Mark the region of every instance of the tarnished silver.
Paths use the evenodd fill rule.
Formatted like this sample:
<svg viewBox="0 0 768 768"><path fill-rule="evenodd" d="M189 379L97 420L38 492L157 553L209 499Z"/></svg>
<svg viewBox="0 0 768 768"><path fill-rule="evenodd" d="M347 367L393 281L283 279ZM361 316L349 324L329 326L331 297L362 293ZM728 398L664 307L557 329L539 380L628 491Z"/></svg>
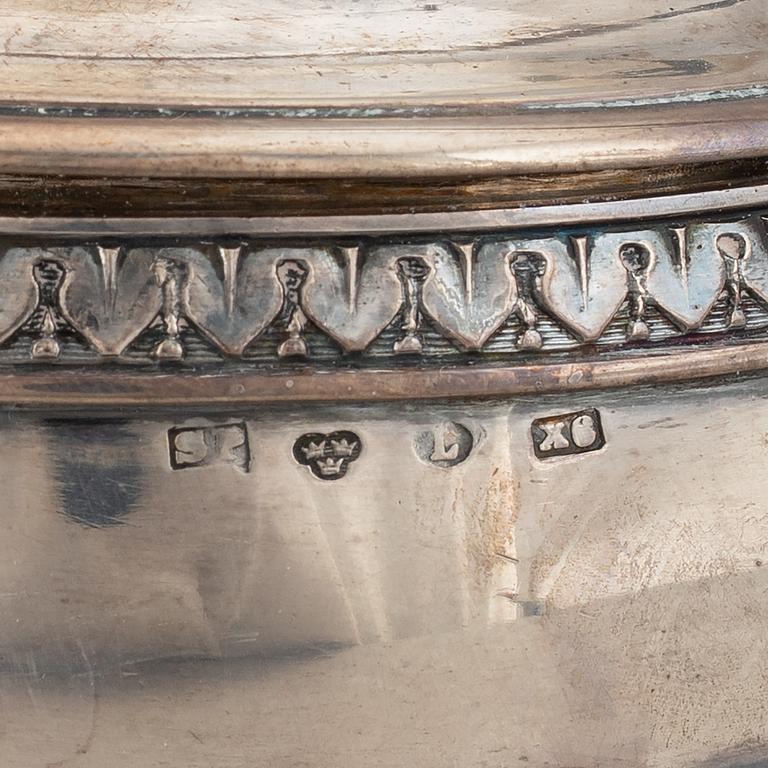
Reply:
<svg viewBox="0 0 768 768"><path fill-rule="evenodd" d="M767 762L766 609L768 410L768 65L765 0L592 0L290 3L284 0L99 3L0 0L0 586L0 768L755 768Z"/></svg>
<svg viewBox="0 0 768 768"><path fill-rule="evenodd" d="M519 398L493 404L248 409L222 413L59 419L5 415L0 446L4 533L0 542L3 765L163 765L333 764L394 765L403 757L422 765L544 764L739 765L739 756L764 754L756 741L718 758L718 748L762 732L767 526L759 495L768 429L764 379L734 384ZM606 443L598 450L546 457L535 454L535 424L596 408ZM294 443L307 433L332 434L342 429L358 436L364 448L341 479L325 482L295 458ZM474 441L466 459L457 462L444 424L462 425ZM190 463L180 470L169 456L169 429ZM455 459L430 461L433 443Z"/></svg>
<svg viewBox="0 0 768 768"><path fill-rule="evenodd" d="M0 337L18 339L0 358L44 360L78 352L77 364L96 355L112 358L204 359L214 354L248 359L303 358L323 364L349 353L367 353L377 359L389 355L409 360L473 352L558 352L597 342L612 346L649 341L660 345L695 331L732 334L737 342L743 329L753 330L768 325L768 256L764 218L759 213L737 214L730 220L634 228L581 227L567 234L496 234L463 239L417 237L342 245L320 241L299 245L262 245L258 240L226 244L89 246L11 247L0 256L7 296L0 317ZM44 280L38 269L42 263L62 271ZM20 341L38 335L26 356Z"/></svg>
<svg viewBox="0 0 768 768"><path fill-rule="evenodd" d="M0 562L0 676L5 718L3 768L31 765L102 765L120 755L124 766L201 765L293 764L305 753L310 765L397 765L491 764L730 765L733 728L761 730L763 616L759 608L766 537L759 484L768 423L762 376L742 381L616 389L618 383L739 373L739 357L765 348L768 259L760 211L709 221L454 237L419 236L356 241L162 243L14 245L2 253L5 398L27 397L28 414L5 410L0 427L0 479L4 492ZM690 710L679 703L696 691L696 737L679 730ZM462 386L476 397L456 401ZM115 405L130 396L132 411Z"/></svg>

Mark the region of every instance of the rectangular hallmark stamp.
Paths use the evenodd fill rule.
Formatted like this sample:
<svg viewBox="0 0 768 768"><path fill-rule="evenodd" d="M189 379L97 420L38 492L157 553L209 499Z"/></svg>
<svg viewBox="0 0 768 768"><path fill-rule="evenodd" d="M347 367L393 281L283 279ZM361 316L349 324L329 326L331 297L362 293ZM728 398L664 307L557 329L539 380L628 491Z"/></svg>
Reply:
<svg viewBox="0 0 768 768"><path fill-rule="evenodd" d="M220 425L185 427L175 427L168 430L168 440L171 466L174 470L206 466L220 463L232 465L244 472L248 472L250 468L251 458L246 426L244 422Z"/></svg>
<svg viewBox="0 0 768 768"><path fill-rule="evenodd" d="M541 459L569 455L575 455L600 449L606 444L599 412L594 408L566 414L537 419L532 422L531 430L535 456Z"/></svg>

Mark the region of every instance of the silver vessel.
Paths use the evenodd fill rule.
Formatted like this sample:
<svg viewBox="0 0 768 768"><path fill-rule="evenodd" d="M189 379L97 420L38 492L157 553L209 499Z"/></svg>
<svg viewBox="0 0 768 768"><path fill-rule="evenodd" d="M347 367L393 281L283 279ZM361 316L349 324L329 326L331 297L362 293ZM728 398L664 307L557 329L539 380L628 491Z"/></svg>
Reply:
<svg viewBox="0 0 768 768"><path fill-rule="evenodd" d="M765 764L768 553L768 402L768 239L766 10L758 0L676 3L528 3L345 4L341 9L208 2L94 9L41 0L27 8L1 3L6 84L0 126L0 768L505 767L753 767Z"/></svg>

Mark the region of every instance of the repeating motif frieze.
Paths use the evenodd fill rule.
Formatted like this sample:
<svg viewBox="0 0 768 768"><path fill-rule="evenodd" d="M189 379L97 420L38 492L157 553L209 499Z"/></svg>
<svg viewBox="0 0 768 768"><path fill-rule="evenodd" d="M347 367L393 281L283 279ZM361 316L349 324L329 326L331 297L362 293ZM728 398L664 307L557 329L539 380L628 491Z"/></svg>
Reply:
<svg viewBox="0 0 768 768"><path fill-rule="evenodd" d="M511 351L545 353L554 332L574 346L594 344L620 327L626 344L653 343L653 318L662 317L675 335L684 335L699 330L718 307L724 333L748 327L747 301L759 304L768 313L768 251L764 218L753 214L729 221L658 224L633 228L527 235L515 233L476 236L392 238L289 244L238 241L159 245L120 243L59 244L48 247L11 247L0 253L0 343L9 344L32 323L36 337L28 346L30 360L43 362L61 357L64 327L97 355L115 359L133 355L133 345L151 328L153 343L146 356L165 363L188 358L184 333L194 332L222 356L242 358L256 341L272 343L275 359L313 358L318 332L342 355L361 354L375 345L376 353L408 358L424 355L426 334L436 334L459 353L483 353L503 330Z"/></svg>
<svg viewBox="0 0 768 768"><path fill-rule="evenodd" d="M652 260L648 265L646 282L648 293L659 308L677 327L686 332L697 328L711 311L722 292L725 280L725 266L717 247L717 228L710 225L693 225L689 227L673 228L664 233L648 233L646 247Z"/></svg>
<svg viewBox="0 0 768 768"><path fill-rule="evenodd" d="M627 276L619 252L626 236L607 234L592 238L585 236L572 236L564 239L552 238L533 241L512 242L513 248L542 255L545 262L539 281L537 297L543 308L583 342L594 341L600 337L625 300L627 292Z"/></svg>
<svg viewBox="0 0 768 768"><path fill-rule="evenodd" d="M303 292L303 309L310 320L349 352L363 351L394 319L403 304L403 291L397 263L412 256L418 251L407 245L375 247L365 250L357 247L309 249L304 259L309 269Z"/></svg>
<svg viewBox="0 0 768 768"><path fill-rule="evenodd" d="M508 245L504 243L480 245L469 244L453 247L442 245L429 246L425 251L424 260L429 270L423 289L423 305L425 311L439 329L466 350L479 351L509 316L518 295L512 269Z"/></svg>
<svg viewBox="0 0 768 768"><path fill-rule="evenodd" d="M0 342L7 340L27 321L38 305L41 299L40 292L35 276L35 259L29 257L29 253L26 249L10 248L0 260Z"/></svg>
<svg viewBox="0 0 768 768"><path fill-rule="evenodd" d="M218 246L210 259L206 252L193 249L164 249L164 258L184 264L187 270L182 305L187 318L211 341L227 355L237 356L276 319L283 305L283 286L277 278L278 265L291 258L291 249L259 249L242 246L230 247Z"/></svg>
<svg viewBox="0 0 768 768"><path fill-rule="evenodd" d="M61 261L65 271L65 277L60 290L60 305L63 316L101 355L119 356L130 344L158 315L162 307L162 291L156 277L155 264L160 256L150 249L95 246L91 249L81 247L56 249L48 252L46 257Z"/></svg>

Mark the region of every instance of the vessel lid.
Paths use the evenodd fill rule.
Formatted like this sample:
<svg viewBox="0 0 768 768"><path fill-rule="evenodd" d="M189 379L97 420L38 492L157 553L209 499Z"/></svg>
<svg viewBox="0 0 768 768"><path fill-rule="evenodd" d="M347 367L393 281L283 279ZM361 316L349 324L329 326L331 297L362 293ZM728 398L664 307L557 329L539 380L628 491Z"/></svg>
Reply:
<svg viewBox="0 0 768 768"><path fill-rule="evenodd" d="M768 151L768 53L764 41L768 12L762 0L641 0L630 3L576 0L460 3L455 0L317 3L231 0L123 4L39 0L23 3L0 1L3 86L0 126L2 170L13 173L46 173L195 177L421 177L575 172L716 161L759 156Z"/></svg>

